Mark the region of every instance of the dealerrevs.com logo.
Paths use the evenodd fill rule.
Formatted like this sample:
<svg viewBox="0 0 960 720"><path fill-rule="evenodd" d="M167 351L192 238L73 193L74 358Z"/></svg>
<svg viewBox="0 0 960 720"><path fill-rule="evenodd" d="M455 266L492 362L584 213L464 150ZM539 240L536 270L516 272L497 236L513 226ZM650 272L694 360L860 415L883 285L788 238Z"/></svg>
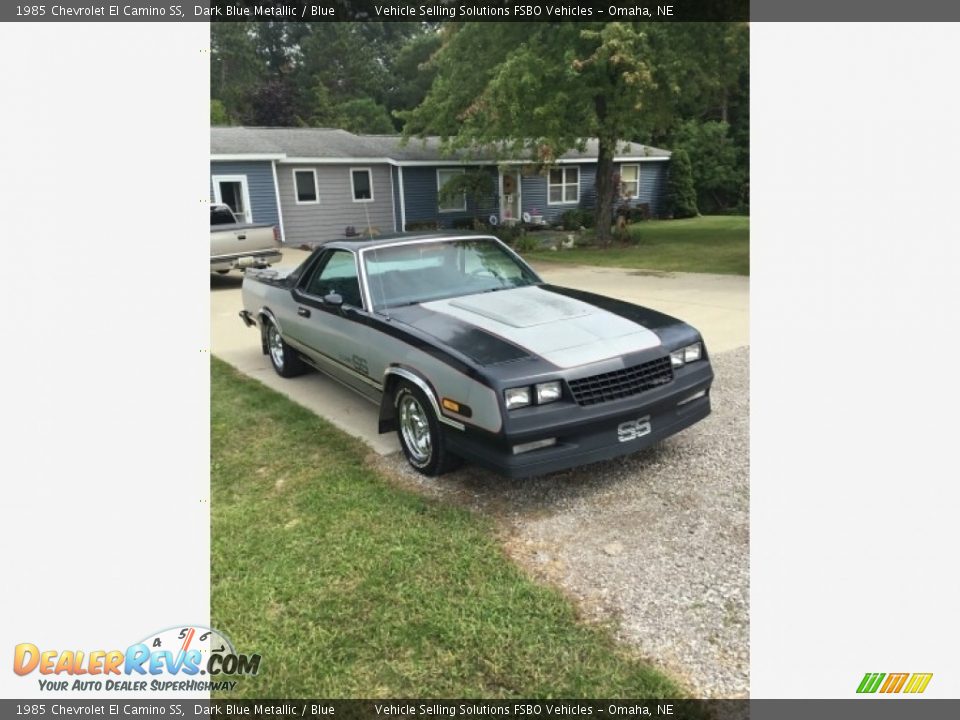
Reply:
<svg viewBox="0 0 960 720"><path fill-rule="evenodd" d="M862 694L871 694L875 693L890 694L904 693L909 694L919 694L924 692L933 677L933 673L871 673L867 672L864 676L855 692Z"/></svg>
<svg viewBox="0 0 960 720"><path fill-rule="evenodd" d="M236 676L256 675L259 670L260 654L239 654L229 639L217 630L203 626L189 625L172 627L153 633L121 650L73 650L41 649L33 643L21 643L15 646L13 669L17 675L28 676L36 672L40 690L59 691L192 691L233 690L237 683Z"/></svg>

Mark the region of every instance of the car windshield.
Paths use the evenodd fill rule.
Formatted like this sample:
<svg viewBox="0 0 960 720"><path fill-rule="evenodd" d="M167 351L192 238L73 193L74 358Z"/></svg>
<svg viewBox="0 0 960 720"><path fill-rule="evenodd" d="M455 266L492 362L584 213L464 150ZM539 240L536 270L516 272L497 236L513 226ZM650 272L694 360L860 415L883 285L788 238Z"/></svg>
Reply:
<svg viewBox="0 0 960 720"><path fill-rule="evenodd" d="M539 279L532 270L506 250L499 242L492 239L462 239L425 242L371 248L363 253L369 289L375 310L447 298L525 286L537 283Z"/></svg>

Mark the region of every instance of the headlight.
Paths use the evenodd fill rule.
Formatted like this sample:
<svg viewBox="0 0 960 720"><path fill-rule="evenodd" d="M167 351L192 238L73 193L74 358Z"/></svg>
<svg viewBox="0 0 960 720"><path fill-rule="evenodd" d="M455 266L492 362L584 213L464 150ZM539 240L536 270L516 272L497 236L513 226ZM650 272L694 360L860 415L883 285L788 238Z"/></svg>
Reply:
<svg viewBox="0 0 960 720"><path fill-rule="evenodd" d="M505 403L508 410L530 405L531 401L530 391L530 387L508 388L504 393Z"/></svg>
<svg viewBox="0 0 960 720"><path fill-rule="evenodd" d="M535 385L537 402L538 405L553 402L560 399L562 394L561 385L560 381L553 381L542 383Z"/></svg>
<svg viewBox="0 0 960 720"><path fill-rule="evenodd" d="M682 366L682 365L699 360L703 357L701 342L697 342L679 349L675 351L671 352L671 362L674 367Z"/></svg>

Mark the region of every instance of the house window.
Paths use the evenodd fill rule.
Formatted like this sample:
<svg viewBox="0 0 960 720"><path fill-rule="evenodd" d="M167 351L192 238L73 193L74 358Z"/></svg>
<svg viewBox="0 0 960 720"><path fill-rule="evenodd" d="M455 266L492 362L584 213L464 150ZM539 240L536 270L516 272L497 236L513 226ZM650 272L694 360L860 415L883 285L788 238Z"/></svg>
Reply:
<svg viewBox="0 0 960 720"><path fill-rule="evenodd" d="M440 212L461 212L466 210L466 194L463 193L459 195L442 201L438 200L438 208ZM463 168L455 168L451 169L437 169L437 184L438 192L452 179L464 173Z"/></svg>
<svg viewBox="0 0 960 720"><path fill-rule="evenodd" d="M214 201L219 204L224 204L228 206L240 222L252 222L252 209L251 209L246 175L224 175L212 177L212 181L214 193Z"/></svg>
<svg viewBox="0 0 960 720"><path fill-rule="evenodd" d="M318 193L316 171L312 169L294 170L293 175L295 188L296 204L315 204L319 202L319 197Z"/></svg>
<svg viewBox="0 0 960 720"><path fill-rule="evenodd" d="M374 199L373 192L371 171L367 168L361 168L357 169L351 169L351 183L353 202L372 202Z"/></svg>
<svg viewBox="0 0 960 720"><path fill-rule="evenodd" d="M579 167L561 167L550 170L548 178L548 204L578 203L579 199Z"/></svg>
<svg viewBox="0 0 960 720"><path fill-rule="evenodd" d="M640 167L638 163L631 165L622 165L620 173L620 191L621 197L635 199L639 197L640 191Z"/></svg>

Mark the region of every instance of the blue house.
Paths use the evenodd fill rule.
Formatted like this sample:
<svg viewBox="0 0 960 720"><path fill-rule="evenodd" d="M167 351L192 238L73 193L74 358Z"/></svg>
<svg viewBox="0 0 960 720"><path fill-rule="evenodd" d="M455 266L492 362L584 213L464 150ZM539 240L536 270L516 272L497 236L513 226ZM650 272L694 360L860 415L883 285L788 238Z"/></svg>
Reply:
<svg viewBox="0 0 960 720"><path fill-rule="evenodd" d="M596 140L587 140L585 151L567 153L545 168L526 161L494 158L476 160L463 156L449 157L441 153L439 139L416 140L402 146L397 136L356 135L342 130L317 128L211 128L211 201L227 203L246 221L278 223L285 244L312 244L366 229L383 232L432 227L448 228L477 216L492 223L529 222L549 224L558 221L565 211L595 207ZM619 176L622 202L646 205L653 216L662 215L670 152L633 143L625 145L615 159L615 171ZM475 198L463 196L440 203L439 192L443 185L470 168L489 173L494 193L477 207Z"/></svg>

